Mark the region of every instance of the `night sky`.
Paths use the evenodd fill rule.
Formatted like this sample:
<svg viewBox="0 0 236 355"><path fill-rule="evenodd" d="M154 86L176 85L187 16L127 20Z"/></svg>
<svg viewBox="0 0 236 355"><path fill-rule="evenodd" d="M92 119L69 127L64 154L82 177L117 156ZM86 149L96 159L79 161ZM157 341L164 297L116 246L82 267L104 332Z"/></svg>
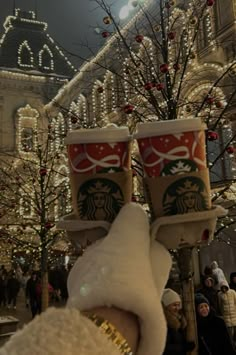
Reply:
<svg viewBox="0 0 236 355"><path fill-rule="evenodd" d="M92 57L92 52L85 47L88 47L95 52L106 42L101 35L95 33L95 28L105 27L102 20L105 15L106 15L93 0L14 0L0 0L0 34L4 34L4 30L2 26L6 16L13 14L14 2L16 7L22 10L35 10L35 4L37 4L37 19L48 23L48 33L61 47L82 57ZM118 16L120 9L123 5L127 4L128 0L108 0L107 3L112 4L114 11L112 13ZM82 63L82 60L74 59L68 55L74 64L78 62L78 65Z"/></svg>

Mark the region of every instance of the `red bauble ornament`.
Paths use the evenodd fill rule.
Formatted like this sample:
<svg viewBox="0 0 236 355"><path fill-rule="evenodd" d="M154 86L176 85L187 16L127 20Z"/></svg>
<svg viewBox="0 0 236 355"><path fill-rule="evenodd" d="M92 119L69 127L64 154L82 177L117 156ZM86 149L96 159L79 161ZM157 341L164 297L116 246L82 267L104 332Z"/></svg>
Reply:
<svg viewBox="0 0 236 355"><path fill-rule="evenodd" d="M156 86L157 90L159 91L163 90L165 86L164 85L163 83L158 83Z"/></svg>
<svg viewBox="0 0 236 355"><path fill-rule="evenodd" d="M227 153L232 154L235 152L235 148L232 146L228 146L226 149Z"/></svg>
<svg viewBox="0 0 236 355"><path fill-rule="evenodd" d="M45 228L49 230L50 229L54 226L53 225L52 223L48 221L48 222L45 223Z"/></svg>
<svg viewBox="0 0 236 355"><path fill-rule="evenodd" d="M47 173L47 169L46 168L42 168L39 170L39 174L42 176L45 176Z"/></svg>
<svg viewBox="0 0 236 355"><path fill-rule="evenodd" d="M77 117L73 116L71 118L71 123L73 124L77 123L78 120Z"/></svg>
<svg viewBox="0 0 236 355"><path fill-rule="evenodd" d="M149 91L150 90L153 88L153 83L149 82L144 85L145 90Z"/></svg>
<svg viewBox="0 0 236 355"><path fill-rule="evenodd" d="M218 139L218 133L213 131L209 131L208 130L207 137L209 141L213 141Z"/></svg>
<svg viewBox="0 0 236 355"><path fill-rule="evenodd" d="M53 127L49 124L48 127L49 130Z"/></svg>
<svg viewBox="0 0 236 355"><path fill-rule="evenodd" d="M213 6L215 1L213 0L207 0L207 6Z"/></svg>
<svg viewBox="0 0 236 355"><path fill-rule="evenodd" d="M214 98L210 96L208 96L206 100L207 104L211 105L212 104L214 103Z"/></svg>
<svg viewBox="0 0 236 355"><path fill-rule="evenodd" d="M107 25L111 24L112 21L110 17L109 16L105 16L103 19L103 23Z"/></svg>
<svg viewBox="0 0 236 355"><path fill-rule="evenodd" d="M219 108L223 108L224 107L224 103L221 101L216 101L215 104L216 107Z"/></svg>
<svg viewBox="0 0 236 355"><path fill-rule="evenodd" d="M144 36L139 34L138 36L137 34L135 38L136 42L141 43L143 41L144 37Z"/></svg>
<svg viewBox="0 0 236 355"><path fill-rule="evenodd" d="M160 71L163 73L167 73L169 71L169 67L168 64L164 63L165 64L161 64L160 67Z"/></svg>
<svg viewBox="0 0 236 355"><path fill-rule="evenodd" d="M132 198L132 202L137 202L137 200L136 196L133 195Z"/></svg>
<svg viewBox="0 0 236 355"><path fill-rule="evenodd" d="M99 93L103 93L104 90L102 86L101 86L97 88L97 92Z"/></svg>
<svg viewBox="0 0 236 355"><path fill-rule="evenodd" d="M181 66L179 63L175 63L173 66L174 70L176 71L180 70Z"/></svg>
<svg viewBox="0 0 236 355"><path fill-rule="evenodd" d="M128 105L125 105L123 109L126 114L131 114L134 110L134 106L130 104L126 104Z"/></svg>
<svg viewBox="0 0 236 355"><path fill-rule="evenodd" d="M170 32L166 35L169 37L167 38L171 40L175 39L176 35L176 33L174 32Z"/></svg>
<svg viewBox="0 0 236 355"><path fill-rule="evenodd" d="M102 37L105 38L109 37L110 35L111 34L107 31L103 31L102 33Z"/></svg>

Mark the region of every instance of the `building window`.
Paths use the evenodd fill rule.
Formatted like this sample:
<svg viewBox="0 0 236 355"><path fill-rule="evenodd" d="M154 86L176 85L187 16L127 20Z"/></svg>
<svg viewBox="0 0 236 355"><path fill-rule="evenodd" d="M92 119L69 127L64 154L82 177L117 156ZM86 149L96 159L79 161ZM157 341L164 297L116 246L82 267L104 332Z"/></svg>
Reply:
<svg viewBox="0 0 236 355"><path fill-rule="evenodd" d="M51 51L47 45L44 45L42 50L39 53L39 66L44 69L47 70L54 71L54 64L53 55Z"/></svg>
<svg viewBox="0 0 236 355"><path fill-rule="evenodd" d="M20 67L29 68L33 68L34 66L34 62L33 53L28 43L28 41L24 41L19 47L18 52L18 64Z"/></svg>
<svg viewBox="0 0 236 355"><path fill-rule="evenodd" d="M22 128L21 137L21 146L23 151L32 151L33 149L33 128L29 127L25 128Z"/></svg>
<svg viewBox="0 0 236 355"><path fill-rule="evenodd" d="M18 149L20 152L29 153L33 151L36 145L36 137L34 133L37 129L37 122L39 115L38 111L37 110L32 108L30 105L26 105L26 106L19 109L18 108L17 115L17 141Z"/></svg>

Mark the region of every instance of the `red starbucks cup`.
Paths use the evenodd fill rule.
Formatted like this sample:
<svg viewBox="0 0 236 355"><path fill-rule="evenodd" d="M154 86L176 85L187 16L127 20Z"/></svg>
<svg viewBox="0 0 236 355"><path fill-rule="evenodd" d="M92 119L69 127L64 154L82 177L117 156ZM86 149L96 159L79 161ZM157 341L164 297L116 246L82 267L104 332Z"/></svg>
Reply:
<svg viewBox="0 0 236 355"><path fill-rule="evenodd" d="M72 174L91 174L111 172L115 172L128 171L131 167L130 143L131 139L128 128L126 127L109 127L105 128L84 130L77 130L69 132L65 141L68 150L69 166Z"/></svg>
<svg viewBox="0 0 236 355"><path fill-rule="evenodd" d="M206 125L202 123L201 119L195 118L197 119L186 119L145 123L141 123L137 125L137 133L135 137L137 140L145 174L148 177L155 177L188 173L190 172L199 171L206 169L205 136Z"/></svg>
<svg viewBox="0 0 236 355"><path fill-rule="evenodd" d="M86 220L95 221L102 220L111 223L114 219L122 206L126 203L131 201L132 191L131 149L131 138L127 127L118 127L110 126L106 128L82 130L70 131L66 139L68 153L70 172L70 180L72 195L73 211L79 220Z"/></svg>

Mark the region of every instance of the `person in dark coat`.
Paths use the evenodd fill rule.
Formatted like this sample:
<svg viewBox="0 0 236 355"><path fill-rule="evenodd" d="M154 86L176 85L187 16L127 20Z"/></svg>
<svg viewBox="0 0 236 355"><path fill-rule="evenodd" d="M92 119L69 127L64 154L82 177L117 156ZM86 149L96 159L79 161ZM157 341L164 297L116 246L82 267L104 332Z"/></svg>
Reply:
<svg viewBox="0 0 236 355"><path fill-rule="evenodd" d="M12 304L13 306L13 308L16 309L16 306L17 296L19 292L20 288L20 283L17 279L16 274L13 272L12 272L7 282L7 288L8 304L8 308L10 308Z"/></svg>
<svg viewBox="0 0 236 355"><path fill-rule="evenodd" d="M0 277L0 306L2 306L2 304L5 308L7 301L7 278L6 274L3 273Z"/></svg>
<svg viewBox="0 0 236 355"><path fill-rule="evenodd" d="M198 354L201 355L235 355L236 353L225 324L223 319L217 316L213 310L211 310L209 302L206 297L202 294L199 293L195 295L196 316L197 320L198 338L198 347L199 345Z"/></svg>
<svg viewBox="0 0 236 355"><path fill-rule="evenodd" d="M221 315L218 299L218 293L215 289L215 281L213 277L208 275L205 275L202 280L202 282L203 286L196 292L203 294L207 299L208 300L212 310L214 310L217 315Z"/></svg>
<svg viewBox="0 0 236 355"><path fill-rule="evenodd" d="M230 285L229 283L230 289L232 289L236 291L236 272L232 272L230 275Z"/></svg>
<svg viewBox="0 0 236 355"><path fill-rule="evenodd" d="M186 328L187 324L186 320L184 316L181 312L181 308L182 308L180 296L173 290L169 288L164 290L162 297L162 301L164 312L166 318L167 324L167 336L165 349L163 355L186 355L188 351L194 350L195 343L191 341L189 343L186 339Z"/></svg>
<svg viewBox="0 0 236 355"><path fill-rule="evenodd" d="M33 319L36 315L36 314L40 313L41 308L40 301L38 297L38 284L39 282L38 277L36 272L33 272L31 276L27 282L26 287L26 296L29 300L32 316Z"/></svg>

